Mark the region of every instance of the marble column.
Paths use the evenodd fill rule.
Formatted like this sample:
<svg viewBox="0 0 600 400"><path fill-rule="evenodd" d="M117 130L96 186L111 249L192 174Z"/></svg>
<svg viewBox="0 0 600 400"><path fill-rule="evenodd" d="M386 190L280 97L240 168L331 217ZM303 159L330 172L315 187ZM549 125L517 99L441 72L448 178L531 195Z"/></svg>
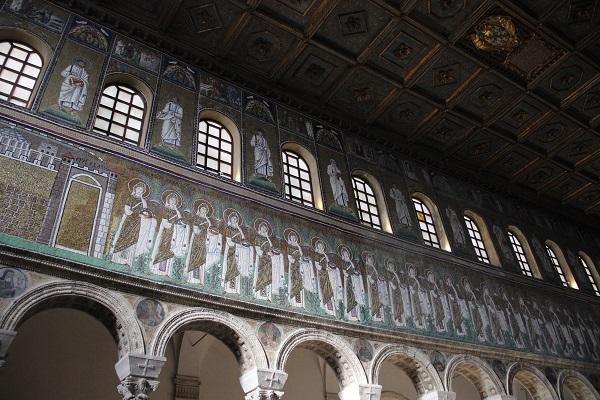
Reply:
<svg viewBox="0 0 600 400"><path fill-rule="evenodd" d="M149 394L157 389L159 382L158 378L161 370L167 358L162 357L148 356L144 354L127 354L120 359L115 365L115 369L121 383L117 387L117 391L123 396L123 400L145 400L149 399Z"/></svg>
<svg viewBox="0 0 600 400"><path fill-rule="evenodd" d="M275 370L269 369L257 368L244 373L240 378L240 382L245 395L245 400L277 400L283 397L284 392L283 388L287 379L288 375L285 371Z"/></svg>

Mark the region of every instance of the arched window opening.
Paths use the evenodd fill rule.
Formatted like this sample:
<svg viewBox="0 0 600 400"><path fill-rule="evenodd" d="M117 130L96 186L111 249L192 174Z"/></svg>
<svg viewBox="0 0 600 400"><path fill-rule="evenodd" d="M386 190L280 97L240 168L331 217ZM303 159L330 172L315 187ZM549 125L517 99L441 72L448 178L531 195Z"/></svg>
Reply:
<svg viewBox="0 0 600 400"><path fill-rule="evenodd" d="M468 233L475 251L478 260L487 264L490 264L490 260L480 231L476 223L468 216L464 214L464 219L466 224Z"/></svg>
<svg viewBox="0 0 600 400"><path fill-rule="evenodd" d="M578 257L580 263L584 270L589 281L596 296L600 296L600 292L598 280L598 274L596 270L591 269L595 267L590 259L584 254L580 253Z"/></svg>
<svg viewBox="0 0 600 400"><path fill-rule="evenodd" d="M568 287L568 283L564 272L560 264L557 256L550 246L549 247L546 243L545 248L546 252L550 261L552 265L555 269L558 275L563 286Z"/></svg>
<svg viewBox="0 0 600 400"><path fill-rule="evenodd" d="M39 53L31 47L19 42L13 41L2 41L0 44L0 99L20 106L27 107L36 84L42 70L43 62Z"/></svg>
<svg viewBox="0 0 600 400"><path fill-rule="evenodd" d="M213 172L225 177L232 179L233 165L233 139L231 134L228 129L217 121L206 119L202 119L199 124L198 143L196 165L199 168Z"/></svg>
<svg viewBox="0 0 600 400"><path fill-rule="evenodd" d="M512 232L508 231L508 236L514 253L516 257L522 273L527 276L533 277L533 275L529 262L526 256L525 251L521 242Z"/></svg>
<svg viewBox="0 0 600 400"><path fill-rule="evenodd" d="M115 139L134 144L139 146L141 137L145 111L145 103L140 93L128 86L116 84L110 84L103 90L94 124L94 131Z"/></svg>
<svg viewBox="0 0 600 400"><path fill-rule="evenodd" d="M416 211L417 219L418 220L424 242L428 245L437 248L441 248L440 240L439 240L435 223L431 212L429 208L420 199L413 197L412 200Z"/></svg>
<svg viewBox="0 0 600 400"><path fill-rule="evenodd" d="M365 225L369 226L375 229L381 230L382 229L380 216L377 202L374 191L372 187L367 180L353 174L352 179L352 184L360 221Z"/></svg>
<svg viewBox="0 0 600 400"><path fill-rule="evenodd" d="M293 201L307 206L314 207L314 202L312 185L309 167L305 160L298 154L289 150L282 150L282 156L284 180L285 197Z"/></svg>

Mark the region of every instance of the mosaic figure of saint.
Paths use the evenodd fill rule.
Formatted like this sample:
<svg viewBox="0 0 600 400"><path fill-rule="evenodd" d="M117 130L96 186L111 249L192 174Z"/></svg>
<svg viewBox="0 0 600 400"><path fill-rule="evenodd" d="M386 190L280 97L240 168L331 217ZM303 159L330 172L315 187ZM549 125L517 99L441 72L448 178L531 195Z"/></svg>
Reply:
<svg viewBox="0 0 600 400"><path fill-rule="evenodd" d="M362 273L352 260L352 254L350 250L347 246L343 245L338 250L342 263L342 271L344 275L345 287L345 315L348 320L356 321L360 319L360 312L361 308L366 306L365 295L365 291Z"/></svg>
<svg viewBox="0 0 600 400"><path fill-rule="evenodd" d="M514 256L505 236L505 234L502 230L498 225L493 225L492 231L500 247L502 253L505 258L509 260L514 260Z"/></svg>
<svg viewBox="0 0 600 400"><path fill-rule="evenodd" d="M273 163L271 157L271 153L267 139L265 138L262 130L258 129L251 139L251 145L254 149L254 168L255 174L266 177L273 177Z"/></svg>
<svg viewBox="0 0 600 400"><path fill-rule="evenodd" d="M451 208L446 208L446 215L448 216L453 234L455 240L458 245L462 246L466 245L466 236L461 224L458 218L455 210Z"/></svg>
<svg viewBox="0 0 600 400"><path fill-rule="evenodd" d="M468 279L463 278L463 286L465 293L465 299L470 315L475 337L480 341L484 342L488 340L486 331L487 321L486 311L474 291L474 289Z"/></svg>
<svg viewBox="0 0 600 400"><path fill-rule="evenodd" d="M404 279L404 273L398 272L396 267L392 260L388 260L386 266L389 276L391 277L389 281L392 316L395 324L403 327L407 325L407 320L410 315L410 303L408 287Z"/></svg>
<svg viewBox="0 0 600 400"><path fill-rule="evenodd" d="M406 227L411 225L411 220L409 212L404 195L400 189L393 185L390 190L389 195L394 201L395 208L398 219L400 225Z"/></svg>
<svg viewBox="0 0 600 400"><path fill-rule="evenodd" d="M447 316L449 312L447 301L444 291L438 286L435 276L432 271L428 271L426 275L427 277L427 283L429 295L429 300L431 305L434 327L439 332L443 332L447 331Z"/></svg>
<svg viewBox="0 0 600 400"><path fill-rule="evenodd" d="M600 340L597 334L598 330L598 326L594 323L592 317L587 321L585 321L581 313L577 312L576 316L577 322L582 332L584 340L587 346L589 353L595 361L596 360L600 359Z"/></svg>
<svg viewBox="0 0 600 400"><path fill-rule="evenodd" d="M338 167L335 160L331 159L329 164L327 168L327 173L329 177L331 189L332 189L334 200L337 205L343 207L348 207L348 196L345 184L343 179L341 170Z"/></svg>
<svg viewBox="0 0 600 400"><path fill-rule="evenodd" d="M213 269L220 262L222 249L222 236L217 221L212 217L213 209L209 203L203 200L194 203L193 209L195 213L192 219L192 230L188 255L186 261L187 279L189 283L194 283L204 285L205 281L205 274Z"/></svg>
<svg viewBox="0 0 600 400"><path fill-rule="evenodd" d="M77 57L72 64L68 66L61 72L61 76L63 79L60 89L58 101L59 106L62 111L67 111L74 115L76 111L81 111L85 105L89 83L89 76L86 70L87 62L83 59Z"/></svg>
<svg viewBox="0 0 600 400"><path fill-rule="evenodd" d="M181 138L183 115L183 109L177 96L174 96L171 100L166 103L162 110L157 113L156 118L163 121L161 131L161 144L174 147L179 147L181 144Z"/></svg>
<svg viewBox="0 0 600 400"><path fill-rule="evenodd" d="M157 226L157 220L153 212L150 210L147 199L150 193L150 189L146 182L136 178L129 181L128 186L130 195L125 202L121 218L117 227L111 247L112 256L111 260L115 263L128 265L134 270L138 272L144 272L144 266L148 261L149 254L153 248L155 235Z"/></svg>
<svg viewBox="0 0 600 400"><path fill-rule="evenodd" d="M273 235L273 231L269 222L259 217L254 223L256 234L254 240L254 287L255 297L265 300L271 301L273 295L279 296L281 290L283 286L284 276L284 262L283 255L278 246L277 240Z"/></svg>
<svg viewBox="0 0 600 400"><path fill-rule="evenodd" d="M524 348L528 338L527 333L519 308L514 306L504 289L500 289L500 296L503 301L505 305L506 314L508 318L508 327L513 339L513 341L518 348Z"/></svg>
<svg viewBox="0 0 600 400"><path fill-rule="evenodd" d="M154 250L152 256L151 272L155 274L169 276L176 279L181 279L183 273L185 258L188 253L188 248L190 233L190 226L185 221L180 210L183 200L180 194L175 191L167 190L161 195L164 207L164 215L161 221Z"/></svg>
<svg viewBox="0 0 600 400"><path fill-rule="evenodd" d="M417 271L413 264L408 266L408 276L407 281L409 289L412 314L414 326L419 329L427 329L427 317L429 314L430 307L429 302L428 295L422 287L417 275Z"/></svg>
<svg viewBox="0 0 600 400"><path fill-rule="evenodd" d="M334 262L330 261L324 241L315 237L313 240L314 261L317 271L319 286L319 290L321 305L325 312L331 315L335 315L337 307L339 307L340 302L343 302L343 283L341 279L340 271L337 267Z"/></svg>
<svg viewBox="0 0 600 400"><path fill-rule="evenodd" d="M365 268L367 273L368 291L371 304L371 314L374 320L381 321L384 319L384 307L389 307L389 290L388 290L386 277L384 273L379 273L373 256L370 252L364 252Z"/></svg>
<svg viewBox="0 0 600 400"><path fill-rule="evenodd" d="M506 323L503 312L499 308L496 303L489 289L486 285L482 285L483 298L483 302L487 310L488 319L491 330L491 334L494 341L501 344L505 344L505 338L504 333L506 329Z"/></svg>
<svg viewBox="0 0 600 400"><path fill-rule="evenodd" d="M465 336L467 333L467 326L466 322L469 318L469 314L465 300L460 294L460 292L456 287L451 277L447 275L445 283L445 291L453 325L455 330L455 334L459 336Z"/></svg>
<svg viewBox="0 0 600 400"><path fill-rule="evenodd" d="M225 245L223 251L223 269L222 276L226 293L234 293L250 295L250 273L253 263L253 248L247 238L242 227L242 218L238 211L231 209L226 209L224 213L225 226L223 235L225 238Z"/></svg>
<svg viewBox="0 0 600 400"><path fill-rule="evenodd" d="M300 235L294 230L289 228L284 231L286 242L287 250L289 299L291 304L296 307L305 307L308 299L315 301L318 297L318 291L316 281L316 276L311 258L306 254L300 241Z"/></svg>

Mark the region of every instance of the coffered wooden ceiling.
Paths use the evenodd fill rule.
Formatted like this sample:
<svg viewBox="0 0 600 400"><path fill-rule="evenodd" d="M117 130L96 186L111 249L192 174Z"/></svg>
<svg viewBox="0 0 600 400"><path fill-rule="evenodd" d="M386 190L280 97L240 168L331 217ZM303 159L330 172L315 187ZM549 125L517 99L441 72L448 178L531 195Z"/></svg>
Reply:
<svg viewBox="0 0 600 400"><path fill-rule="evenodd" d="M562 203L563 209L595 216L591 219L600 222L600 94L600 0L370 0L216 0L145 0L109 1L56 1L202 66L222 72L264 92L341 123L343 127L385 145L476 178L499 188L550 205ZM472 38L478 33L491 47L478 49ZM495 16L506 17L510 25L501 25Z"/></svg>

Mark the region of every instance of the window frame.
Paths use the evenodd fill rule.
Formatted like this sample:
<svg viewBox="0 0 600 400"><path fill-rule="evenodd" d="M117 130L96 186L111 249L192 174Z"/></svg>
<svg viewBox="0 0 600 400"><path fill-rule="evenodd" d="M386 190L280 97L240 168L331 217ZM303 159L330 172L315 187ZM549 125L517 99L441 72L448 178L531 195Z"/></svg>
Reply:
<svg viewBox="0 0 600 400"><path fill-rule="evenodd" d="M359 222L364 225L368 226L373 229L382 230L382 223L378 205L373 188L368 181L362 177L353 174L351 177L351 181Z"/></svg>
<svg viewBox="0 0 600 400"><path fill-rule="evenodd" d="M315 197L313 193L314 188L309 165L301 155L294 151L288 148L283 148L281 152L282 162L282 169L284 189L284 197L294 202L308 207L315 208ZM301 194L298 196L294 195L294 188ZM290 159L295 160L296 165L290 164ZM305 199L305 193L309 196L310 200ZM294 179L298 184L293 183ZM309 187L307 189L304 184Z"/></svg>
<svg viewBox="0 0 600 400"><path fill-rule="evenodd" d="M561 278L561 282L564 287L569 287L575 289L579 289L578 285L576 281L569 265L565 256L560 247L556 243L551 240L546 240L544 243L544 249L546 253L551 264L559 275L559 279L561 274L556 268L556 266L551 257L548 253L547 249L549 248L554 254L559 267L565 279L566 285Z"/></svg>
<svg viewBox="0 0 600 400"><path fill-rule="evenodd" d="M505 232L509 240L509 244L511 245L511 249L523 276L539 279L543 279L536 261L530 246L526 238L518 227L510 225ZM517 252L511 239L511 236L515 238L521 248L521 252ZM525 261L526 270L523 266L523 260L520 260L519 256L521 254Z"/></svg>
<svg viewBox="0 0 600 400"><path fill-rule="evenodd" d="M446 251L451 252L450 244L444 227L442 218L437 207L429 197L420 192L416 192L411 195L411 202L417 221L419 227L419 231L424 242L428 247L438 248ZM415 199L424 205L428 210L432 220L439 246L440 247L430 245L428 240L424 237L421 224L423 221L419 217L415 202ZM426 232L430 235L429 231Z"/></svg>
<svg viewBox="0 0 600 400"><path fill-rule="evenodd" d="M596 296L600 297L600 276L597 270L595 265L589 256L585 252L580 251L577 255L580 265L584 270L585 273L592 288L592 290Z"/></svg>
<svg viewBox="0 0 600 400"><path fill-rule="evenodd" d="M198 123L195 129L199 131L199 125L201 120L211 120L220 124L225 127L231 136L233 149L232 150L233 157L232 170L232 178L230 179L223 177L223 179L227 179L231 181L240 183L242 180L242 173L241 169L242 153L241 134L236 124L227 116L217 111L211 109L207 109L200 112L198 116ZM196 138L195 154L198 154L197 137ZM199 171L210 173L211 172L199 168L195 168Z"/></svg>
<svg viewBox="0 0 600 400"><path fill-rule="evenodd" d="M491 264L490 257L487 250L480 230L477 224L469 215L463 214L463 218L466 226L468 235L470 239L477 258L481 262L487 264Z"/></svg>
<svg viewBox="0 0 600 400"><path fill-rule="evenodd" d="M197 137L195 167L200 169L220 176L233 181L234 165L234 145L233 136L229 130L221 123L212 119L204 118L198 121L198 128ZM211 127L218 129L219 133L218 137L211 135ZM217 169L208 166L208 159L217 163ZM209 143L211 138L218 140L218 147ZM214 149L217 153L217 157L209 155L209 149ZM229 165L229 173L225 172L221 169L222 165ZM201 165L198 161L199 156L204 158L204 165ZM200 138L201 134L206 136L206 141L201 142ZM200 154L200 146L205 146L205 152ZM223 160L223 155L229 155L229 161ZM227 135L229 140L223 139L223 130ZM206 131L201 131L202 124L206 124ZM223 148L225 143L229 145L230 151Z"/></svg>
<svg viewBox="0 0 600 400"><path fill-rule="evenodd" d="M351 174L350 179L352 187L352 192L355 199L355 203L360 223L380 231L389 233L393 232L390 220L384 193L378 180L372 174L360 169L356 169ZM358 202L359 200L355 187L354 179L355 177L367 183L369 186L372 192L371 196L375 199L375 206L378 214L377 216L379 220L379 228L373 226L368 222L363 222L361 215L361 210ZM372 214L369 209L369 214L372 215Z"/></svg>
<svg viewBox="0 0 600 400"><path fill-rule="evenodd" d="M136 88L124 83L113 82L109 82L105 84L104 88L101 92L96 109L96 113L92 127L92 132L96 133L108 138L124 143L136 146L143 146L144 133L148 112L148 104L144 95ZM138 132L138 140L134 141L126 138L127 129L131 127L128 124L130 118L139 121L140 126L139 130L132 129ZM113 124L124 127L123 136L120 136L110 131ZM118 98L121 91L129 92L128 94L132 96L132 100L128 103ZM109 123L107 130L97 127L98 118ZM114 119L115 112L125 116L125 123L120 123ZM141 110L142 114L139 118L131 115L131 108ZM109 119L99 114L101 109L108 110L111 114ZM138 96L143 104L143 108L133 104L135 96ZM113 97L105 92L111 87L116 87L117 91ZM127 113L117 109L118 104L126 104L128 108ZM113 106L109 107L102 103L105 98L113 102Z"/></svg>
<svg viewBox="0 0 600 400"><path fill-rule="evenodd" d="M16 75L15 81L0 78L0 82L4 82L11 86L10 93L1 95L6 98L1 100L16 106L28 108L32 106L46 69L45 57L42 51L39 51L38 47L29 43L33 40L25 40L18 38L7 38L0 40L0 43L8 43L10 47L8 53L0 53L5 59L2 62L0 69L1 72L7 71ZM14 48L20 48L20 50L27 53L26 59L21 59L9 56ZM19 71L6 66L6 61L11 59L21 64ZM29 93L26 101L20 97L14 96L15 89L20 89ZM33 80L33 84L30 88L18 83L23 79ZM37 70L37 76L27 74L23 71L28 67ZM40 65L38 66L28 61L34 56L38 58Z"/></svg>
<svg viewBox="0 0 600 400"><path fill-rule="evenodd" d="M472 220L475 225L479 231L479 233L489 260L488 264L497 267L501 267L501 262L495 247L493 241L492 237L486 223L480 215L471 210L466 209L463 213L463 218L467 217ZM469 238L471 237L469 231L467 224L467 233L469 234ZM466 226L466 220L465 223Z"/></svg>

